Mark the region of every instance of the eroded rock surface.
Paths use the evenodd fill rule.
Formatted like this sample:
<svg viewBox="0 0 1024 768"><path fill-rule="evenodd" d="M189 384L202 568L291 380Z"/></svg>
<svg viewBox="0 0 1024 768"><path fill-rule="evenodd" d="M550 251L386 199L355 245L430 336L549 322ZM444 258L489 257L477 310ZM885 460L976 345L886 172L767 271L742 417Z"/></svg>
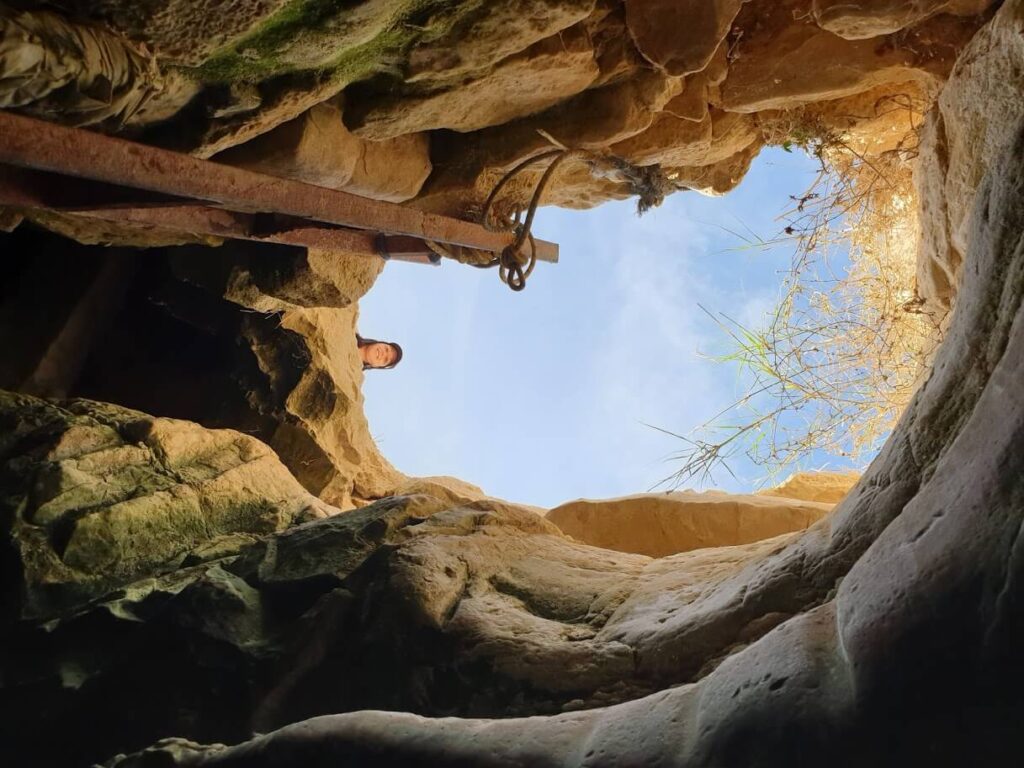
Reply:
<svg viewBox="0 0 1024 768"><path fill-rule="evenodd" d="M1008 0L992 20L971 42L958 62L936 105L929 114L922 133L920 161L917 168L923 235L918 266L919 291L933 313L941 317L947 313L954 300L972 225L970 214L975 209L974 196L981 179L1010 140L1014 129L1024 115L1024 100L1020 97L1024 84L1024 2Z"/></svg>
<svg viewBox="0 0 1024 768"><path fill-rule="evenodd" d="M46 729L57 728L75 737L34 749L41 760L73 764L177 732L198 739L239 741L253 728L265 730L321 713L373 707L436 714L481 715L551 713L627 700L694 675L708 660L708 645L681 650L674 664L665 667L662 646L672 643L671 611L698 605L708 582L727 580L759 553L780 550L785 539L659 560L590 547L572 541L533 510L477 496L480 489L443 479L416 480L400 495L343 515L311 498L258 441L85 401L60 406L21 396L7 396L6 420L17 439L5 447L5 536L11 546L4 569L25 575L11 586L8 605L20 611L1 628L8 640L1 697L32 696L49 714L26 723L21 736L3 748L25 753ZM154 656L160 658L160 677L176 689L170 697L137 697L130 723L112 717L108 727L80 721L76 713L136 696L137 677ZM723 643L746 642L782 619L777 617L716 631ZM97 415L122 429L96 450ZM256 457L237 467L223 442L247 447ZM75 527L66 547L53 538L62 518ZM63 494L39 494L40 478L53 477ZM54 419L73 426L54 436ZM89 500L109 496L95 509ZM675 593L669 604L657 595Z"/></svg>
<svg viewBox="0 0 1024 768"><path fill-rule="evenodd" d="M204 0L179 0L168 5L107 0L97 5L64 0L56 5L74 13L70 35L81 35L85 19L138 60L131 85L146 94L130 129L139 139L265 171L452 215L474 218L494 185L509 169L558 143L632 164L632 176L655 167L667 191L727 192L740 182L755 155L767 144L805 143L834 128L867 156L903 149L918 127L914 120L878 125L880 98L920 114L929 109L955 60L997 5L993 0L885 0L847 4L823 0L713 0L532 0L528 1L366 0L338 5L247 0L223 7ZM583 208L636 195L640 185L591 162L573 161L561 168L543 197L546 204ZM44 67L33 75L34 90L5 105L65 120L77 107L48 108L45 95L66 85L64 72ZM539 165L509 186L503 208L525 205L544 170ZM96 238L94 221L72 227L63 220L52 223L82 239ZM19 69L0 70L0 92L25 85ZM37 43L40 60L57 61L58 44ZM132 234L104 226L103 236L127 244ZM343 127L331 111L344 102ZM33 21L45 13L30 10L25 18Z"/></svg>
<svg viewBox="0 0 1024 768"><path fill-rule="evenodd" d="M759 491L761 495L794 499L829 504L835 504L843 500L860 478L860 473L855 471L839 472L823 471L797 472L775 487Z"/></svg>
<svg viewBox="0 0 1024 768"><path fill-rule="evenodd" d="M123 408L81 400L52 403L21 395L0 392L0 429L2 437L4 516L7 537L4 572L15 576L7 594L20 593L15 604L5 603L5 613L36 621L63 614L129 583L177 569L196 553L229 541L231 546L304 520L314 519L338 512L303 490L268 447L249 436L230 431L210 431L188 422L155 418Z"/></svg>
<svg viewBox="0 0 1024 768"><path fill-rule="evenodd" d="M577 500L552 509L546 517L564 533L579 541L602 548L645 555L656 558L703 548L750 543L805 529L825 516L832 509L830 504L791 498L727 494L716 492L675 491L669 493L643 494L608 500Z"/></svg>
<svg viewBox="0 0 1024 768"><path fill-rule="evenodd" d="M405 599L380 605L419 612L418 626L439 628L442 635L459 639L459 659L489 660L491 675L530 682L500 713L543 713L557 701L569 712L514 719L426 718L410 712L355 712L308 719L235 747L204 747L177 739L111 763L121 768L162 765L260 768L299 760L310 767L360 764L598 766L670 764L683 766L831 764L843 765L1006 764L1017 756L1024 666L1017 651L1024 632L1024 454L1024 399L1017 383L1024 374L1024 125L1001 156L978 191L969 257L950 329L933 369L880 455L836 510L806 532L743 547L698 551L654 561L572 545L513 509L437 511L392 552L392 581ZM600 694L580 695L582 679L601 685ZM312 531L334 525L335 517L297 530ZM422 691L439 681L436 664ZM622 703L593 707L607 696ZM471 706L444 714L476 714ZM458 686L465 673L444 678ZM473 576L486 574L486 587Z"/></svg>
<svg viewBox="0 0 1024 768"><path fill-rule="evenodd" d="M375 450L362 413L354 335L358 300L378 276L381 263L296 249L200 251L201 259L151 253L118 287L105 329L94 328L80 372L49 385L237 430L230 432L90 401L53 402L0 394L3 609L0 616L0 706L6 714L0 757L10 764L151 766L487 765L574 766L1011 765L1019 758L1024 584L1024 398L1024 191L1019 106L1021 1L981 2L530 0L524 3L433 0L287 3L143 2L58 0L60 36L24 34L54 12L29 1L2 15L0 87L5 107L120 132L158 144L264 168L469 217L504 172L557 143L659 170L675 187L717 194L733 189L764 144L837 136L863 155L915 153L917 125L953 72L925 126L919 170L926 258L922 292L946 308L962 283L935 366L878 459L831 513L819 506L789 534L747 544L743 525L713 533L716 546L654 559L575 542L542 515L447 478L405 479ZM27 352L13 387L67 361L77 315L49 309L86 306L103 267L65 293L78 271L47 287L11 348ZM583 208L636 193L627 177L579 160L559 169L543 202ZM143 242L64 214L37 222L86 242ZM510 208L530 197L539 167L508 188ZM11 236L41 257L30 232ZM0 211L5 230L23 218ZM814 496L794 481L785 492Z"/></svg>

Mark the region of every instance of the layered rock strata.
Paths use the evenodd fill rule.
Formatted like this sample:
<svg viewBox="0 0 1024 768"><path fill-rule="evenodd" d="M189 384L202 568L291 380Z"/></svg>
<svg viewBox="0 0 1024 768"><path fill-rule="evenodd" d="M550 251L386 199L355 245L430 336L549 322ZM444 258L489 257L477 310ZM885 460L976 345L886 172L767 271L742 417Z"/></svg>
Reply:
<svg viewBox="0 0 1024 768"><path fill-rule="evenodd" d="M805 139L806 127L846 136L904 103L918 118L903 123L900 139L917 126L962 49L997 3L981 0L839 3L822 0L717 0L709 3L672 0L531 0L527 3L430 0L368 0L336 6L311 2L236 1L229 12L208 0L180 0L173 4L59 1L66 18L25 3L5 14L10 61L65 61L64 68L41 64L31 73L38 90L0 104L64 121L93 95L65 89L60 104L45 96L66 84L68 68L87 73L94 64L88 50L51 43L16 31L53 19L78 35L106 35L136 65L129 76L147 95L132 118L118 122L97 111L93 123L200 155L389 200L411 200L424 209L471 217L502 173L551 146L549 139L645 167L660 166L671 187L719 194L734 188L763 144ZM565 163L549 186L545 203L586 208L637 193L625 176L598 171L581 161ZM539 167L508 188L508 206L521 205L539 179ZM25 81L21 69L0 67L0 93ZM838 100L860 96L860 109L831 109Z"/></svg>
<svg viewBox="0 0 1024 768"><path fill-rule="evenodd" d="M720 546L725 540L735 544L751 543L807 528L825 516L833 508L830 504L786 498L709 492L676 491L671 493L643 494L608 500L577 500L556 507L547 514L547 519L572 538L602 548L645 555L656 558L708 547Z"/></svg>
<svg viewBox="0 0 1024 768"><path fill-rule="evenodd" d="M501 706L502 719L480 718L491 702L457 697L456 717L430 718L411 713L369 711L314 717L234 747L203 746L176 738L110 764L123 768L165 765L257 768L298 761L309 766L380 764L448 766L792 765L797 762L844 765L960 765L969 760L998 766L1016 760L1024 668L1017 649L1024 632L1024 455L1024 400L1017 385L1024 373L1024 125L1019 125L1014 142L999 158L978 191L967 265L953 320L934 367L877 460L833 513L803 533L744 547L699 551L655 561L564 544L538 521L510 510L449 510L431 515L391 556L390 585L404 586L386 606L424 610L418 624L459 640L458 664L486 660L489 671L530 683ZM437 664L416 683L432 715L441 676ZM468 675L443 666L445 686L458 686ZM561 714L508 719L520 707L531 715L561 708ZM599 685L599 692L580 693L583 680ZM479 570L484 559L500 571ZM332 523L310 523L310 532Z"/></svg>

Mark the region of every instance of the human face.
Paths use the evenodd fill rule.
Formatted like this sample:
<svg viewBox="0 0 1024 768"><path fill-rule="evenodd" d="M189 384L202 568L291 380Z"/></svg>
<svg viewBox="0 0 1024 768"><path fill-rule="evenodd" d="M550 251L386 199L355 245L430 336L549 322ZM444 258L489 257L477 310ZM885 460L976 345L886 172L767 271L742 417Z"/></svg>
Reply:
<svg viewBox="0 0 1024 768"><path fill-rule="evenodd" d="M363 358L366 364L374 368L385 368L393 364L397 357L397 352L390 344L382 343L374 343L363 348Z"/></svg>

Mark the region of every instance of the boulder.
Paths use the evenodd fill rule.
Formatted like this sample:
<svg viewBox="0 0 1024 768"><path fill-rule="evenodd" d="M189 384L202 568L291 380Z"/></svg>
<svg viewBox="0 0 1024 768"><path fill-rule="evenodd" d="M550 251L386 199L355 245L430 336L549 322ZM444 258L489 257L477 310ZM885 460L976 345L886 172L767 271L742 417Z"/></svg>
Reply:
<svg viewBox="0 0 1024 768"><path fill-rule="evenodd" d="M338 512L309 494L288 472L271 449L249 436L229 430L207 430L189 422L157 418L119 407L83 400L54 402L0 392L0 413L4 535L3 570L15 579L8 587L17 597L4 605L4 613L33 621L67 613L124 585L180 568L190 553L228 536L238 539L279 531L297 522L323 517Z"/></svg>
<svg viewBox="0 0 1024 768"><path fill-rule="evenodd" d="M952 307L972 226L971 215L978 183L1013 138L1013 127L1024 115L1024 101L1019 97L1024 83L1024 2L1009 0L969 44L953 72L922 132L920 159L916 175L918 187L922 235L918 266L919 291L931 309L941 317Z"/></svg>
<svg viewBox="0 0 1024 768"><path fill-rule="evenodd" d="M642 494L607 500L580 500L567 503L551 510L546 517L563 532L581 542L597 547L658 558L697 549L752 543L795 531L805 530L828 513L831 505L793 499L711 492L676 491L670 493Z"/></svg>
<svg viewBox="0 0 1024 768"><path fill-rule="evenodd" d="M468 132L500 124L543 111L587 89L600 74L589 35L583 25L577 25L539 42L524 51L499 62L484 74L443 89L421 93L422 89L414 88L399 96L373 98L367 105L354 104L354 116L349 122L356 134L376 142L420 131L444 128L462 132Z"/></svg>
<svg viewBox="0 0 1024 768"><path fill-rule="evenodd" d="M688 75L705 69L729 32L745 0L625 0L626 18L630 33L640 52L652 63L674 76Z"/></svg>
<svg viewBox="0 0 1024 768"><path fill-rule="evenodd" d="M842 501L860 478L861 473L854 471L839 472L823 471L802 471L793 474L782 483L774 487L760 491L760 495L828 504L835 504Z"/></svg>
<svg viewBox="0 0 1024 768"><path fill-rule="evenodd" d="M308 662L282 692L277 717L256 721L261 734L235 747L194 745L196 725L185 725L180 738L110 761L115 767L182 766L261 768L300 762L311 768L343 764L600 766L659 765L683 766L912 765L1013 764L1018 752L1024 665L1019 653L1024 595L1024 453L1024 402L1016 385L1024 374L1024 175L1024 125L1013 145L997 160L980 190L957 311L932 371L877 458L832 514L802 532L739 547L699 550L653 561L569 543L535 516L491 505L436 511L423 522L404 525L365 565L365 579L345 582L380 607L375 614L359 597L349 611L347 593L308 615L320 642L292 658ZM387 701L379 673L361 693L367 709L349 712L367 656L357 651L338 652L369 615L377 632L396 626L430 629L402 647L389 635L376 635L377 664L404 693ZM261 726L290 719L300 702L310 704L307 719L266 734ZM249 574L270 546L234 569ZM310 533L337 525L333 518L308 524ZM40 713L11 708L17 718L34 722ZM382 521L369 531L392 531L395 525ZM25 739L19 719L13 738Z"/></svg>
<svg viewBox="0 0 1024 768"><path fill-rule="evenodd" d="M859 0L855 3L848 0L814 0L813 7L814 18L822 28L848 39L864 39L893 33L938 14L945 13L963 16L979 15L995 3L990 0Z"/></svg>
<svg viewBox="0 0 1024 768"><path fill-rule="evenodd" d="M301 116L282 125L245 144L218 154L214 159L218 162L385 201L400 202L414 198L431 172L428 138L425 132L370 142L354 135L343 124L341 106L328 102L315 106Z"/></svg>
<svg viewBox="0 0 1024 768"><path fill-rule="evenodd" d="M846 40L806 20L794 22L790 3L782 3L767 10L761 5L743 16L744 28L752 30L740 38L731 54L730 72L721 86L721 106L728 111L753 112L769 109L782 109L849 96L884 84L912 81L935 92L952 67L959 49L977 29L977 20L945 16L937 17L903 34L865 40Z"/></svg>

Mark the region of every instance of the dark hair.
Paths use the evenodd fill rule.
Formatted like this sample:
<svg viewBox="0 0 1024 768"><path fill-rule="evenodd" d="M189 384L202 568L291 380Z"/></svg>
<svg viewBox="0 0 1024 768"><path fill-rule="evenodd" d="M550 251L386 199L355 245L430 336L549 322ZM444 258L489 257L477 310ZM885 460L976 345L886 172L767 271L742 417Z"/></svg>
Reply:
<svg viewBox="0 0 1024 768"><path fill-rule="evenodd" d="M394 342L382 341L374 339L363 338L358 334L356 334L357 343L357 347L360 348L374 344L385 344L392 347L396 351L396 356L394 362L387 366L380 367L363 364L363 370L372 369L384 370L394 368L401 360L403 355L403 351L400 345Z"/></svg>

